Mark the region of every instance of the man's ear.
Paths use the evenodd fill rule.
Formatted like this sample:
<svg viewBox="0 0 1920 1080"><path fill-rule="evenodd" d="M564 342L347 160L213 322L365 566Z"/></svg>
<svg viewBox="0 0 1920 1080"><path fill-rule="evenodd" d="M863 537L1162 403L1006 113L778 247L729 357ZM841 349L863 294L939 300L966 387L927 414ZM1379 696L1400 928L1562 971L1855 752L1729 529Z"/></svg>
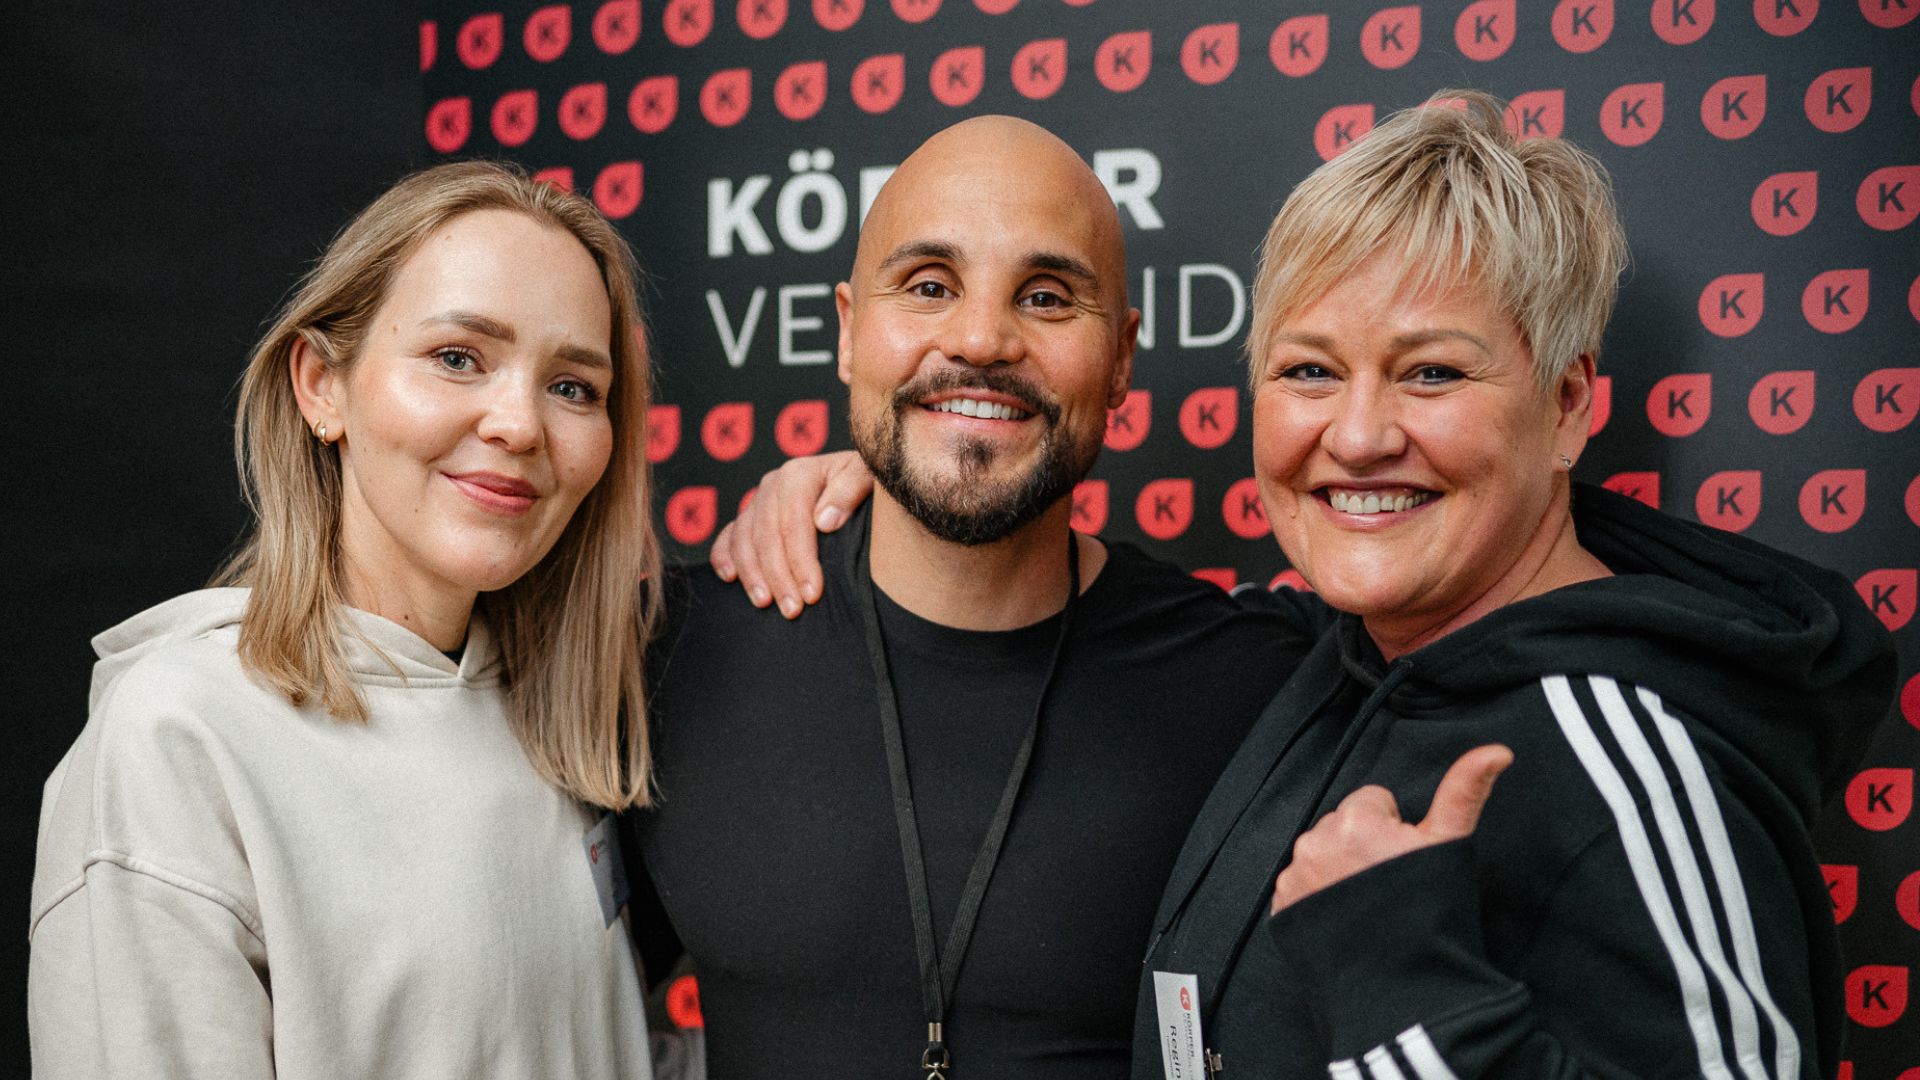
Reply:
<svg viewBox="0 0 1920 1080"><path fill-rule="evenodd" d="M843 384L850 384L852 352L852 314L853 300L850 283L844 281L837 284L834 291L835 303L838 319L837 364L838 375Z"/></svg>
<svg viewBox="0 0 1920 1080"><path fill-rule="evenodd" d="M1117 408L1123 403L1130 389L1132 370L1141 318L1141 311L1137 308L1129 308L1124 318L1117 345L1117 355L1110 378L1108 408Z"/></svg>
<svg viewBox="0 0 1920 1080"><path fill-rule="evenodd" d="M336 400L338 373L328 365L320 352L304 334L295 338L289 353L289 374L297 403L309 430L316 431L324 424L329 431L322 441L336 441L345 431Z"/></svg>

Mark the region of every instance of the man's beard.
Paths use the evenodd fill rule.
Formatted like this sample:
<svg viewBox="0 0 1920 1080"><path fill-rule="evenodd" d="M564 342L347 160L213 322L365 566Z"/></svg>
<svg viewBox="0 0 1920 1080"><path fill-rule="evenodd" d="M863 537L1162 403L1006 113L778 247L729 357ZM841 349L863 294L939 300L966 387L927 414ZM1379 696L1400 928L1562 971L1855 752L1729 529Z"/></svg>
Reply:
<svg viewBox="0 0 1920 1080"><path fill-rule="evenodd" d="M987 370L944 370L914 379L894 393L890 408L869 425L852 424L855 447L881 487L926 529L941 540L975 547L1007 538L1067 495L1092 467L1100 444L1074 445L1059 430L1060 406L1007 372ZM923 451L923 457L936 453L951 456L957 468L951 475L930 475L910 462L904 442L905 417L932 393L969 389L985 390L1012 397L1034 416L1027 422L1044 424L1037 462L1022 475L999 481L987 480L996 459L1004 453L995 440L963 437L947 446Z"/></svg>

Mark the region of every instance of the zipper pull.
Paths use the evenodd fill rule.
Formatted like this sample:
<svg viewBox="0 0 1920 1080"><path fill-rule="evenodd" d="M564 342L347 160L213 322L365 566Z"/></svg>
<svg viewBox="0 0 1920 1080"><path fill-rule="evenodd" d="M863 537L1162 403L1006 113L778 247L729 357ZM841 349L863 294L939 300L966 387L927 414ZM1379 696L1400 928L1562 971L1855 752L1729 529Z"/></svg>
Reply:
<svg viewBox="0 0 1920 1080"><path fill-rule="evenodd" d="M1222 1055L1209 1049L1205 1051L1206 1070L1209 1078L1219 1077L1224 1071Z"/></svg>

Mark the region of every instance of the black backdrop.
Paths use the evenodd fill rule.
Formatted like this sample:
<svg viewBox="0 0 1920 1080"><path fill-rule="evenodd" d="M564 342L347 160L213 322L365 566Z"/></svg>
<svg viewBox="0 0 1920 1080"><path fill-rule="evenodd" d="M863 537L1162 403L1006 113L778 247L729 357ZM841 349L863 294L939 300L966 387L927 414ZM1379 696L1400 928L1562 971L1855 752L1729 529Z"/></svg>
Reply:
<svg viewBox="0 0 1920 1080"><path fill-rule="evenodd" d="M5 398L20 473L8 660L27 740L7 795L7 896L23 920L38 785L82 720L88 634L205 577L241 526L227 453L229 389L251 334L305 261L348 214L407 167L449 155L508 156L594 194L632 235L649 270L662 403L655 430L668 532L693 555L763 471L792 452L845 445L843 392L832 376L830 287L849 263L866 173L899 161L923 136L966 114L1011 111L1051 126L1090 156L1122 196L1137 303L1152 305L1151 340L1077 521L1223 579L1270 580L1284 565L1239 485L1250 470L1233 285L1249 281L1258 232L1292 182L1376 116L1451 84L1527 96L1513 123L1571 136L1613 167L1637 260L1603 358L1610 406L1578 474L1816 559L1851 576L1901 640L1904 706L1821 831L1848 959L1854 1076L1920 1077L1920 1024L1907 1005L1907 975L1920 957L1920 872L1911 789L1920 736L1920 624L1910 624L1920 555L1920 227L1920 0L1454 0L1416 4L1226 0L627 0L481 4L468 0L411 12L348 7L180 14L59 8L6 37L10 171L8 337L29 387ZM0 991L8 1026L20 1016L18 935Z"/></svg>

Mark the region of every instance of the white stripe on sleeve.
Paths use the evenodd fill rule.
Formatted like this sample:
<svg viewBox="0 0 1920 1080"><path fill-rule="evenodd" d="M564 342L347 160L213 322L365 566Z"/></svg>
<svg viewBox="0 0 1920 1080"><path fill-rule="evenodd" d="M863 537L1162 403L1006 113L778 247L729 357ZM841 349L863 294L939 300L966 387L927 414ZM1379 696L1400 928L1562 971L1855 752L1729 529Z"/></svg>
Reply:
<svg viewBox="0 0 1920 1080"><path fill-rule="evenodd" d="M1362 1057L1373 1080L1407 1080L1390 1052L1385 1046L1377 1046Z"/></svg>
<svg viewBox="0 0 1920 1080"><path fill-rule="evenodd" d="M1352 1059L1344 1059L1332 1062L1328 1066L1328 1071L1332 1080L1365 1080L1365 1076Z"/></svg>
<svg viewBox="0 0 1920 1080"><path fill-rule="evenodd" d="M1396 1036L1396 1040L1420 1080L1460 1080L1443 1059L1423 1025L1417 1024Z"/></svg>

